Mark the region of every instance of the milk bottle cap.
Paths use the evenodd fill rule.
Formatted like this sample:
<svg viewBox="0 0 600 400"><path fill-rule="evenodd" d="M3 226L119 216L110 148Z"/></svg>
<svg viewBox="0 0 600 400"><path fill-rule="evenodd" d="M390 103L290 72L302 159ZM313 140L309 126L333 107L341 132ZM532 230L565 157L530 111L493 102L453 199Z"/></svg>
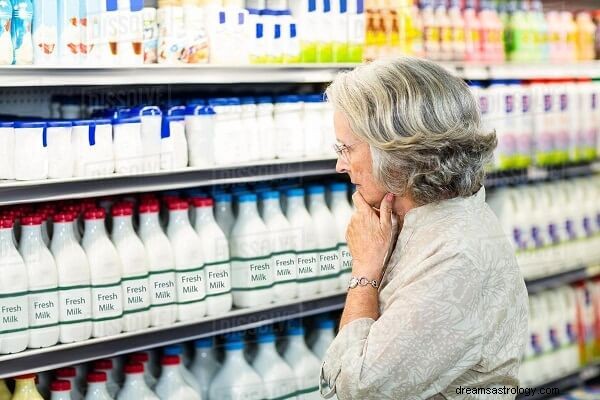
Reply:
<svg viewBox="0 0 600 400"><path fill-rule="evenodd" d="M204 207L211 207L215 204L214 203L213 199L209 198L204 198L198 197L200 198L192 198L192 202L193 206L197 208Z"/></svg>
<svg viewBox="0 0 600 400"><path fill-rule="evenodd" d="M255 98L257 99L255 100L256 104L268 104L273 102L273 98L269 96L260 96Z"/></svg>
<svg viewBox="0 0 600 400"><path fill-rule="evenodd" d="M106 215L106 213L103 208L99 208L97 209L93 209L87 210L84 214L84 219L89 220L97 220L104 219Z"/></svg>
<svg viewBox="0 0 600 400"><path fill-rule="evenodd" d="M140 214L149 213L158 213L159 211L159 206L158 201L154 202L149 202L140 204L139 208L139 212Z"/></svg>
<svg viewBox="0 0 600 400"><path fill-rule="evenodd" d="M226 98L209 98L208 100L208 104L213 107L220 106L227 106L228 104L228 99Z"/></svg>
<svg viewBox="0 0 600 400"><path fill-rule="evenodd" d="M245 97L241 97L239 98L241 106L242 105L255 104L255 100L254 97L247 96Z"/></svg>
<svg viewBox="0 0 600 400"><path fill-rule="evenodd" d="M14 122L14 128L44 128L47 126L46 122L42 121L16 121L18 122Z"/></svg>
<svg viewBox="0 0 600 400"><path fill-rule="evenodd" d="M111 215L114 217L127 216L132 216L133 212L132 207L126 204L119 203L113 206Z"/></svg>
<svg viewBox="0 0 600 400"><path fill-rule="evenodd" d="M104 372L95 371L97 372L92 372L87 375L87 382L90 383L97 383L106 382L107 380L107 374Z"/></svg>
<svg viewBox="0 0 600 400"><path fill-rule="evenodd" d="M168 355L173 356L173 355L178 356L182 354L183 350L182 346L177 344L178 345L171 345L164 348L163 347L163 351L164 355Z"/></svg>
<svg viewBox="0 0 600 400"><path fill-rule="evenodd" d="M228 193L217 193L213 195L215 202L231 202L232 200L232 195Z"/></svg>
<svg viewBox="0 0 600 400"><path fill-rule="evenodd" d="M10 229L13 227L14 223L12 219L13 218L3 217L1 218L0 219L0 229Z"/></svg>
<svg viewBox="0 0 600 400"><path fill-rule="evenodd" d="M278 103L297 103L302 101L300 96L296 95L281 95L283 96L279 96L275 97L275 101Z"/></svg>
<svg viewBox="0 0 600 400"><path fill-rule="evenodd" d="M29 215L31 216L26 216L21 218L21 225L24 226L30 226L41 225L42 221L41 217L38 215Z"/></svg>
<svg viewBox="0 0 600 400"><path fill-rule="evenodd" d="M180 364L180 357L177 355L166 355L162 357L161 361L161 365L165 366L178 365Z"/></svg>
<svg viewBox="0 0 600 400"><path fill-rule="evenodd" d="M51 383L50 388L51 391L54 392L70 391L71 389L71 385L70 381L64 380L56 380Z"/></svg>
<svg viewBox="0 0 600 400"><path fill-rule="evenodd" d="M239 350L244 348L244 343L242 339L243 337L243 333L241 332L236 332L234 333L230 333L225 335L225 344L224 346L226 350Z"/></svg>
<svg viewBox="0 0 600 400"><path fill-rule="evenodd" d="M238 195L238 200L240 203L247 202L255 202L257 201L257 197L256 194L250 193L245 193Z"/></svg>
<svg viewBox="0 0 600 400"><path fill-rule="evenodd" d="M52 219L54 223L58 223L73 222L74 218L72 214L69 212L65 212L61 213L58 213L54 215Z"/></svg>
<svg viewBox="0 0 600 400"><path fill-rule="evenodd" d="M266 326L262 326L258 328L256 332L257 336L257 342L260 343L267 343L274 342L275 340L275 336L273 328L270 324Z"/></svg>
<svg viewBox="0 0 600 400"><path fill-rule="evenodd" d="M321 194L325 193L325 187L321 185L310 185L307 190L309 194Z"/></svg>
<svg viewBox="0 0 600 400"><path fill-rule="evenodd" d="M23 380L32 379L36 379L36 374L32 374L34 373L30 374L25 374L14 377L15 380Z"/></svg>
<svg viewBox="0 0 600 400"><path fill-rule="evenodd" d="M302 101L309 103L320 103L324 101L323 96L324 95L318 94L310 94L302 96Z"/></svg>
<svg viewBox="0 0 600 400"><path fill-rule="evenodd" d="M333 192L347 192L347 184L342 182L338 182L330 184L330 190Z"/></svg>
<svg viewBox="0 0 600 400"><path fill-rule="evenodd" d="M129 363L125 365L124 369L124 373L127 374L142 374L144 371L144 367L142 363Z"/></svg>
<svg viewBox="0 0 600 400"><path fill-rule="evenodd" d="M330 329L334 328L335 324L334 320L324 317L322 318L318 318L317 321L317 327L320 329Z"/></svg>
<svg viewBox="0 0 600 400"><path fill-rule="evenodd" d="M188 204L186 201L182 200L174 200L168 203L168 209L171 210L188 210Z"/></svg>
<svg viewBox="0 0 600 400"><path fill-rule="evenodd" d="M140 353L135 353L130 355L130 362L133 363L144 363L149 361L149 354L145 352L138 352Z"/></svg>
<svg viewBox="0 0 600 400"><path fill-rule="evenodd" d="M98 360L94 362L93 367L96 370L109 370L113 368L113 363L111 359L104 359L102 360Z"/></svg>
<svg viewBox="0 0 600 400"><path fill-rule="evenodd" d="M203 338L199 339L194 342L195 348L199 348L197 349L204 348L212 348L214 344L214 338Z"/></svg>
<svg viewBox="0 0 600 400"><path fill-rule="evenodd" d="M280 197L280 193L276 191L271 190L269 191L260 192L260 195L262 200L271 199L279 199Z"/></svg>
<svg viewBox="0 0 600 400"><path fill-rule="evenodd" d="M73 367L63 367L65 368L61 368L56 371L56 377L62 380L64 378L75 378L76 376L76 369Z"/></svg>
<svg viewBox="0 0 600 400"><path fill-rule="evenodd" d="M286 190L286 196L289 197L303 197L305 192L304 193L304 189L300 188L292 188Z"/></svg>
<svg viewBox="0 0 600 400"><path fill-rule="evenodd" d="M287 334L292 336L296 336L303 335L304 333L304 328L301 321L297 319L291 319L293 320L289 320L286 324L287 330Z"/></svg>

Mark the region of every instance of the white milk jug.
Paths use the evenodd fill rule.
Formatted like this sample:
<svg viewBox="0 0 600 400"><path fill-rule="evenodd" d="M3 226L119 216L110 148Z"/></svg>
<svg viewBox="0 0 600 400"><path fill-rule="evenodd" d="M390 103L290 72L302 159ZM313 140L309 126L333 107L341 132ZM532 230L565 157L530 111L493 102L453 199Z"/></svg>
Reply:
<svg viewBox="0 0 600 400"><path fill-rule="evenodd" d="M319 253L317 249L318 245L316 229L312 218L306 209L304 201L304 190L300 188L288 189L286 195L286 216L293 229L302 231L302 239L296 248L297 254L297 264L298 268L297 277L299 298L305 298L316 295L320 291L319 276Z"/></svg>
<svg viewBox="0 0 600 400"><path fill-rule="evenodd" d="M150 293L148 279L148 262L144 245L133 229L132 218L133 210L129 204L114 204L112 211L113 220L112 235L112 240L121 260L122 276L123 308L123 328L125 332L141 330L149 326L150 320L149 312L150 306Z"/></svg>
<svg viewBox="0 0 600 400"><path fill-rule="evenodd" d="M119 256L114 246L107 236L104 221L106 212L102 209L91 209L85 212L85 230L82 244L87 256L91 274L92 314L93 327L92 332L92 337L99 337L115 335L121 332L123 328L122 318L123 314L123 298L121 286L121 265Z"/></svg>
<svg viewBox="0 0 600 400"><path fill-rule="evenodd" d="M131 363L124 366L125 380L122 388L118 393L116 400L159 400L158 396L155 395L147 385L144 379L144 366L140 363Z"/></svg>
<svg viewBox="0 0 600 400"><path fill-rule="evenodd" d="M184 361L186 357L184 353L182 345L177 344L175 345L171 345L163 348L163 354L166 356L179 356L181 361L179 365L180 374L186 384L190 387L196 392L200 395L202 390L196 378L186 367Z"/></svg>
<svg viewBox="0 0 600 400"><path fill-rule="evenodd" d="M232 308L231 280L231 268L229 260L229 248L227 238L215 220L213 213L213 200L209 198L193 198L193 203L195 210L195 229L203 246L204 265L207 282L207 297L206 302L208 315L220 315L225 313Z"/></svg>
<svg viewBox="0 0 600 400"><path fill-rule="evenodd" d="M175 260L178 313L178 320L182 321L198 319L206 315L206 281L203 263L202 244L196 233L191 226L188 219L188 204L184 201L172 201L169 205L169 220L167 230L167 235L171 243L174 252Z"/></svg>
<svg viewBox="0 0 600 400"><path fill-rule="evenodd" d="M71 394L71 384L69 381L61 380L56 380L51 383L50 387L50 391L51 395L50 400L73 400Z"/></svg>
<svg viewBox="0 0 600 400"><path fill-rule="evenodd" d="M298 296L298 283L296 282L297 274L296 255L295 251L302 239L302 232L299 228L294 230L281 211L280 202L280 194L276 191L266 191L261 193L261 200L262 218L268 229L271 237L272 254L271 263L274 275L274 288L273 292L275 301L281 301L290 300Z"/></svg>
<svg viewBox="0 0 600 400"><path fill-rule="evenodd" d="M231 230L235 222L235 218L233 214L232 207L232 195L227 193L218 193L214 195L215 205L215 219L217 223L228 239L231 234Z"/></svg>
<svg viewBox="0 0 600 400"><path fill-rule="evenodd" d="M189 163L190 167L207 167L215 164L214 138L215 128L215 112L211 106L194 105L186 108L185 125L185 130L188 147Z"/></svg>
<svg viewBox="0 0 600 400"><path fill-rule="evenodd" d="M141 121L141 134L143 150L143 172L155 172L160 170L161 164L161 136L162 114L160 108L153 106L147 106L132 109L132 114L140 117Z"/></svg>
<svg viewBox="0 0 600 400"><path fill-rule="evenodd" d="M162 368L162 372L155 389L155 392L161 400L202 400L195 390L186 384L180 372L180 356L164 356L161 361Z"/></svg>
<svg viewBox="0 0 600 400"><path fill-rule="evenodd" d="M185 106L176 106L170 108L163 117L161 132L161 170L171 170L185 168L188 164L188 152L187 141L185 135Z"/></svg>
<svg viewBox="0 0 600 400"><path fill-rule="evenodd" d="M225 359L222 367L214 378L210 386L209 395L208 400L236 399L259 400L266 398L263 388L264 384L261 378L253 368L248 365L243 353L244 345L241 332L227 334L225 338Z"/></svg>
<svg viewBox="0 0 600 400"><path fill-rule="evenodd" d="M47 125L48 163L48 178L68 178L73 176L74 170L74 162L72 150L71 136L72 124L70 121L49 121Z"/></svg>
<svg viewBox="0 0 600 400"><path fill-rule="evenodd" d="M208 399L210 385L217 372L221 368L221 364L217 360L214 347L214 338L204 338L195 341L195 356L191 366L191 371L201 387L201 398L204 400Z"/></svg>
<svg viewBox="0 0 600 400"><path fill-rule="evenodd" d="M106 373L102 372L90 372L87 377L87 390L85 400L113 400L113 399L108 392L106 387L107 377Z"/></svg>
<svg viewBox="0 0 600 400"><path fill-rule="evenodd" d="M255 194L246 193L239 196L238 217L233 227L230 239L230 245L232 260L232 279L233 301L237 307L253 307L270 303L272 299L273 285L273 273L271 265L271 244L269 231L258 214Z"/></svg>
<svg viewBox="0 0 600 400"><path fill-rule="evenodd" d="M70 382L71 386L70 393L72 400L80 400L84 398L81 392L77 383L77 370L73 367L65 367L59 369L55 371L56 378L60 380L64 380Z"/></svg>
<svg viewBox="0 0 600 400"><path fill-rule="evenodd" d="M79 243L75 241L72 228L73 216L69 213L59 213L54 216L53 235L50 249L57 265L59 290L59 305L60 339L61 343L68 343L80 341L90 338L92 333L91 310L90 271L86 255Z"/></svg>
<svg viewBox="0 0 600 400"><path fill-rule="evenodd" d="M326 352L330 345L333 341L335 337L334 328L335 322L331 319L325 317L317 319L317 329L315 333L315 339L311 347L312 352L316 355L319 360L323 360Z"/></svg>
<svg viewBox="0 0 600 400"><path fill-rule="evenodd" d="M347 194L347 183L334 183L330 185L330 209L336 224L338 236L338 249L340 260L340 288L346 288L351 277L352 265L352 258L347 245L345 237L347 228L353 213L353 211L348 201Z"/></svg>
<svg viewBox="0 0 600 400"><path fill-rule="evenodd" d="M139 212L140 224L138 231L144 245L149 265L149 282L151 307L150 312L150 322L152 326L164 326L172 324L177 318L177 294L174 268L175 260L171 244L159 223L159 208L158 203L140 204Z"/></svg>
<svg viewBox="0 0 600 400"><path fill-rule="evenodd" d="M143 172L143 142L141 134L141 121L140 117L122 117L122 116L113 120L113 137L115 165L115 172L118 174L138 174Z"/></svg>
<svg viewBox="0 0 600 400"><path fill-rule="evenodd" d="M252 362L252 366L258 373L261 377L264 383L265 399L296 398L292 396L296 391L297 387L296 376L290 367L280 356L277 352L275 346L275 336L271 326L265 326L258 329L257 335L258 349Z"/></svg>
<svg viewBox="0 0 600 400"><path fill-rule="evenodd" d="M293 370L297 380L299 399L306 400L316 400L321 398L319 392L318 384L321 361L310 351L306 345L304 337L304 329L300 320L290 320L287 324L288 329L287 334L287 342L283 357L286 362Z"/></svg>
<svg viewBox="0 0 600 400"><path fill-rule="evenodd" d="M37 216L21 218L21 236L19 250L25 262L29 281L29 348L39 348L52 346L58 342L59 336L59 318L58 277L56 265L51 253L43 242L41 232L41 218Z"/></svg>
<svg viewBox="0 0 600 400"><path fill-rule="evenodd" d="M0 121L0 179L15 179L15 138L14 122Z"/></svg>
<svg viewBox="0 0 600 400"><path fill-rule="evenodd" d="M130 355L129 360L132 363L137 363L141 364L144 368L144 380L148 388L153 389L156 384L156 379L152 373L150 369L149 356L149 352L139 352Z"/></svg>
<svg viewBox="0 0 600 400"><path fill-rule="evenodd" d="M0 308L2 319L0 327L0 354L16 353L25 350L29 341L28 327L29 323L28 300L28 276L23 259L15 247L13 241L13 220L0 218L0 252L2 256L0 260Z"/></svg>
<svg viewBox="0 0 600 400"><path fill-rule="evenodd" d="M325 292L337 291L340 286L340 260L337 246L338 242L338 234L336 226L336 222L325 201L325 190L324 186L318 185L308 187L309 199L309 210L316 228L319 251L319 263L320 269L319 273L320 291Z"/></svg>
<svg viewBox="0 0 600 400"><path fill-rule="evenodd" d="M93 365L93 370L99 372L105 372L107 379L106 384L106 388L111 398L115 397L120 388L115 378L115 373L114 364L111 359L96 360Z"/></svg>

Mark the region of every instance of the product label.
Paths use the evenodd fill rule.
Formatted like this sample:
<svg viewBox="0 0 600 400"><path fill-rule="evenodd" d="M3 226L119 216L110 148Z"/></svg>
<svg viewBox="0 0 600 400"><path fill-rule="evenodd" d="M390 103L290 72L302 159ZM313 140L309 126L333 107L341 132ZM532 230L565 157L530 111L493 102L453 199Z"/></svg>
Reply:
<svg viewBox="0 0 600 400"><path fill-rule="evenodd" d="M157 271L155 272L151 272L149 277L150 297L152 307L157 306L175 304L177 293L175 279L175 273L171 271L165 272Z"/></svg>
<svg viewBox="0 0 600 400"><path fill-rule="evenodd" d="M271 262L274 269L274 279L276 283L283 283L288 282L295 281L297 276L297 265L296 254L292 252L283 252L279 253L272 254Z"/></svg>
<svg viewBox="0 0 600 400"><path fill-rule="evenodd" d="M340 259L337 248L331 249L324 249L320 251L319 256L319 265L320 269L319 275L324 277L329 276L338 275L340 271Z"/></svg>
<svg viewBox="0 0 600 400"><path fill-rule="evenodd" d="M177 300L179 304L187 304L202 301L206 296L205 272L203 267L191 269L186 270L176 271L177 291Z"/></svg>
<svg viewBox="0 0 600 400"><path fill-rule="evenodd" d="M50 291L30 292L29 297L29 324L30 328L40 328L58 325L58 309L59 299L57 290Z"/></svg>
<svg viewBox="0 0 600 400"><path fill-rule="evenodd" d="M298 282L302 282L311 281L317 279L319 270L319 253L313 250L313 251L298 252L297 257L297 265L298 269L297 278Z"/></svg>
<svg viewBox="0 0 600 400"><path fill-rule="evenodd" d="M338 245L338 249L340 257L341 268L340 268L342 273L351 272L352 268L352 257L349 251L348 247L346 243L339 243Z"/></svg>
<svg viewBox="0 0 600 400"><path fill-rule="evenodd" d="M19 292L21 293L5 294L0 295L0 334L7 334L26 330L28 327L28 298L26 292Z"/></svg>
<svg viewBox="0 0 600 400"><path fill-rule="evenodd" d="M121 282L107 285L92 286L91 294L92 296L92 311L93 321L97 322L119 318L123 315L123 299L121 286Z"/></svg>
<svg viewBox="0 0 600 400"><path fill-rule="evenodd" d="M273 272L271 264L270 256L255 258L250 259L244 258L234 258L231 265L232 271L232 288L239 291L268 288L273 286Z"/></svg>
<svg viewBox="0 0 600 400"><path fill-rule="evenodd" d="M209 263L205 264L205 268L207 281L207 291L208 295L215 295L227 293L231 291L231 267L229 262L218 262L214 263Z"/></svg>
<svg viewBox="0 0 600 400"><path fill-rule="evenodd" d="M132 277L123 278L122 286L124 301L124 313L130 313L148 310L150 306L150 295L148 275Z"/></svg>
<svg viewBox="0 0 600 400"><path fill-rule="evenodd" d="M83 322L91 319L91 292L89 287L77 287L79 286L71 288L67 287L63 288L59 291L59 317L61 323L68 323Z"/></svg>

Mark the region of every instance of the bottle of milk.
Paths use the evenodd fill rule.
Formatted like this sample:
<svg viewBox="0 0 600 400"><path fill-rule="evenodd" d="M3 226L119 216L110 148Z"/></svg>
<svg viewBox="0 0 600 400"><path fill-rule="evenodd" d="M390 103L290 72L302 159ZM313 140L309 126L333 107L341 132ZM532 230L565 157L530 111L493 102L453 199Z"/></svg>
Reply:
<svg viewBox="0 0 600 400"><path fill-rule="evenodd" d="M181 361L179 367L181 376L187 385L200 395L202 391L198 381L194 375L186 368L184 361L185 356L182 345L178 344L176 345L171 345L164 348L163 352L165 356L176 356L180 357Z"/></svg>
<svg viewBox="0 0 600 400"><path fill-rule="evenodd" d="M116 400L159 400L159 399L146 384L144 377L144 365L140 363L130 363L125 365L124 369L125 377L125 381L123 387L118 393Z"/></svg>
<svg viewBox="0 0 600 400"><path fill-rule="evenodd" d="M122 318L123 314L123 299L121 285L121 265L119 256L113 244L108 238L105 228L105 209L90 209L85 212L85 230L82 244L87 256L91 274L92 314L93 327L92 332L92 337L99 337L115 335L121 332L123 328Z"/></svg>
<svg viewBox="0 0 600 400"><path fill-rule="evenodd" d="M33 49L32 32L33 8L32 0L12 0L13 14L11 25L11 30L14 53L14 64L19 65L28 65L33 63Z"/></svg>
<svg viewBox="0 0 600 400"><path fill-rule="evenodd" d="M319 262L320 270L319 272L320 292L329 292L338 290L340 286L340 260L337 246L338 242L338 234L336 226L336 222L325 201L325 190L324 186L318 185L308 187L309 199L309 210L316 228L319 251Z"/></svg>
<svg viewBox="0 0 600 400"><path fill-rule="evenodd" d="M238 307L253 307L266 304L272 301L273 283L273 273L270 260L271 254L271 244L269 232L258 213L257 206L257 198L255 194L246 193L239 196L238 216L231 233L230 242L232 261L232 278L233 302Z"/></svg>
<svg viewBox="0 0 600 400"><path fill-rule="evenodd" d="M265 398L265 394L263 389L264 384L260 376L247 362L243 353L244 348L243 335L241 332L236 332L225 335L225 359L222 367L216 375L210 386L209 395L208 400L219 400L228 398L233 399L259 400Z"/></svg>
<svg viewBox="0 0 600 400"><path fill-rule="evenodd" d="M15 400L44 400L37 390L35 383L35 374L28 374L24 375L15 377L15 387L12 399Z"/></svg>
<svg viewBox="0 0 600 400"><path fill-rule="evenodd" d="M291 366L297 379L297 388L299 393L303 393L302 399L313 400L320 399L318 384L320 364L320 360L310 351L306 345L304 337L304 329L300 320L291 320L287 322L287 342L283 357L287 364Z"/></svg>
<svg viewBox="0 0 600 400"><path fill-rule="evenodd" d="M169 203L169 220L167 230L167 235L173 248L175 259L178 312L178 320L183 321L197 319L206 315L206 283L204 267L204 258L202 252L202 244L198 236L189 223L188 214L188 203L182 200L177 200Z"/></svg>
<svg viewBox="0 0 600 400"><path fill-rule="evenodd" d="M51 383L50 388L51 395L50 400L72 400L71 391L71 382L64 380L56 380Z"/></svg>
<svg viewBox="0 0 600 400"><path fill-rule="evenodd" d="M315 335L315 339L311 347L312 352L316 355L318 359L323 360L326 352L330 345L333 341L335 337L334 330L335 324L333 320L325 317L317 318L317 329Z"/></svg>
<svg viewBox="0 0 600 400"><path fill-rule="evenodd" d="M302 232L299 228L294 230L281 211L280 202L280 194L276 191L266 191L261 193L261 207L263 220L269 230L271 237L272 254L271 263L274 273L274 288L273 293L275 301L283 301L292 299L298 296L297 270L295 249L297 248L302 239Z"/></svg>
<svg viewBox="0 0 600 400"><path fill-rule="evenodd" d="M139 352L130 355L129 360L132 363L137 363L141 364L144 368L144 380L148 388L153 389L156 384L156 379L152 373L150 366L149 359L149 352Z"/></svg>
<svg viewBox="0 0 600 400"><path fill-rule="evenodd" d="M104 372L107 378L106 383L106 388L111 398L114 398L116 394L120 389L115 379L114 369L114 365L111 359L96 360L93 365L93 370L99 372Z"/></svg>
<svg viewBox="0 0 600 400"><path fill-rule="evenodd" d="M107 374L104 372L90 372L87 377L87 390L85 400L113 400L113 399L108 392L106 386L107 378Z"/></svg>
<svg viewBox="0 0 600 400"><path fill-rule="evenodd" d="M59 335L58 316L59 318L58 278L56 265L51 253L43 242L41 232L41 219L38 215L21 218L21 236L19 250L25 262L29 280L29 348L39 348L52 346L58 342Z"/></svg>
<svg viewBox="0 0 600 400"><path fill-rule="evenodd" d="M92 333L91 310L90 271L86 255L79 243L74 240L72 227L73 217L71 213L59 213L54 216L53 235L50 249L57 265L59 290L60 343L70 343L88 339Z"/></svg>
<svg viewBox="0 0 600 400"><path fill-rule="evenodd" d="M13 241L13 220L6 218L0 218L0 262L0 308L3 318L3 322L0 328L0 354L16 353L25 350L29 341L28 322L29 318L28 307L28 276L23 259L15 247Z"/></svg>
<svg viewBox="0 0 600 400"><path fill-rule="evenodd" d="M195 352L195 356L191 367L191 371L201 387L201 398L204 400L208 400L209 388L211 383L216 374L221 367L221 365L217 360L214 345L214 338L204 338L195 341L194 343L196 351Z"/></svg>
<svg viewBox="0 0 600 400"><path fill-rule="evenodd" d="M0 2L0 65L10 65L13 61L13 48L11 35L12 5L9 1Z"/></svg>
<svg viewBox="0 0 600 400"><path fill-rule="evenodd" d="M346 288L350 279L352 268L352 258L347 245L345 236L347 228L353 213L353 211L348 201L347 194L347 183L334 183L330 185L330 209L336 223L338 238L338 250L341 264L340 273L340 288Z"/></svg>
<svg viewBox="0 0 600 400"><path fill-rule="evenodd" d="M166 355L161 359L162 372L155 389L155 392L161 400L202 400L196 391L186 384L180 372L180 365L181 361L179 356L170 356Z"/></svg>
<svg viewBox="0 0 600 400"><path fill-rule="evenodd" d="M296 377L289 365L280 357L275 347L275 337L272 326L264 326L257 329L257 335L258 349L252 363L253 369L257 371L264 383L265 396L267 399L292 398L297 389Z"/></svg>
<svg viewBox="0 0 600 400"><path fill-rule="evenodd" d="M292 227L302 232L302 239L296 248L297 254L297 265L298 267L297 280L299 284L299 297L302 298L313 296L318 293L320 289L319 278L319 253L317 249L318 245L316 229L312 218L305 207L304 198L304 190L300 188L293 188L286 191L286 216Z"/></svg>
<svg viewBox="0 0 600 400"><path fill-rule="evenodd" d="M175 262L172 246L160 225L159 218L159 206L156 202L141 204L139 208L140 223L138 233L144 245L149 265L149 282L151 307L150 312L150 322L152 326L164 326L172 324L177 318L177 295L174 270Z"/></svg>
<svg viewBox="0 0 600 400"><path fill-rule="evenodd" d="M214 201L209 198L192 198L195 211L195 230L203 245L202 249L205 263L205 271L207 282L207 300L206 300L208 315L220 315L225 313L232 308L231 280L231 268L229 260L229 247L227 239L224 233L214 219L213 210Z"/></svg>
<svg viewBox="0 0 600 400"><path fill-rule="evenodd" d="M67 381L71 384L70 395L72 400L80 400L84 398L80 391L76 381L76 377L77 373L75 367L65 367L57 370L55 374L57 379Z"/></svg>
<svg viewBox="0 0 600 400"><path fill-rule="evenodd" d="M218 193L214 195L215 205L215 219L217 223L221 228L226 237L229 238L231 233L231 230L234 224L235 220L232 209L232 195L227 193Z"/></svg>
<svg viewBox="0 0 600 400"><path fill-rule="evenodd" d="M125 203L118 203L113 206L112 213L113 218L112 239L121 261L122 273L123 308L123 328L125 332L141 330L149 326L150 320L149 310L150 306L150 301L148 277L148 262L144 245L133 229L132 218L133 211L130 205Z"/></svg>

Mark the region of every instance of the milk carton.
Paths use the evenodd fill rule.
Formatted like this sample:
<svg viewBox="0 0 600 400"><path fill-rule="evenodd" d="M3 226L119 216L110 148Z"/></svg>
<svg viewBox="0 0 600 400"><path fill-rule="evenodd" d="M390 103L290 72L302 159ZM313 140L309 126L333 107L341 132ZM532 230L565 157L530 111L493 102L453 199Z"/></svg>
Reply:
<svg viewBox="0 0 600 400"><path fill-rule="evenodd" d="M129 65L140 65L144 63L143 43L144 41L144 15L143 11L144 5L144 0L122 0L118 2L118 10L120 21L126 21L128 29L121 29L118 33L118 38L117 49L120 64Z"/></svg>
<svg viewBox="0 0 600 400"><path fill-rule="evenodd" d="M13 16L11 26L11 31L14 54L14 64L19 65L33 64L33 48L32 33L33 5L31 0L12 0L13 12Z"/></svg>
<svg viewBox="0 0 600 400"><path fill-rule="evenodd" d="M37 65L54 65L58 63L58 0L34 0L33 5L33 23L32 32L34 56L34 63Z"/></svg>
<svg viewBox="0 0 600 400"><path fill-rule="evenodd" d="M14 56L11 34L12 10L12 3L8 0L2 0L0 3L0 65L7 65L12 64Z"/></svg>
<svg viewBox="0 0 600 400"><path fill-rule="evenodd" d="M57 44L58 50L58 57L62 65L79 65L80 61L81 32L80 25L80 5L78 0L58 0L58 40Z"/></svg>

